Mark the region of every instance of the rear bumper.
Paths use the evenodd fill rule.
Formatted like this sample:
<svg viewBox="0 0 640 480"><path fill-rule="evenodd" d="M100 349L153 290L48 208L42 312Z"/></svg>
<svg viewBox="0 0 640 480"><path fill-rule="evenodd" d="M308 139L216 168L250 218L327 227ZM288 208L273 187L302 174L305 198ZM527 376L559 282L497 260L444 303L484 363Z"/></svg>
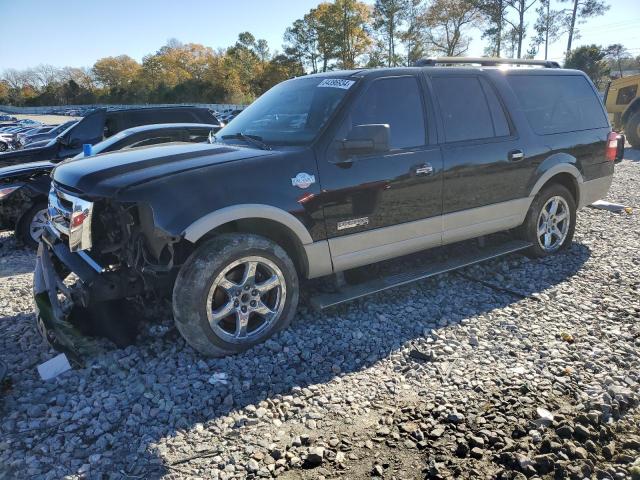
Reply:
<svg viewBox="0 0 640 480"><path fill-rule="evenodd" d="M580 196L578 208L579 209L591 204L596 201L602 199L607 195L613 179L613 175L608 175L582 183L580 186Z"/></svg>

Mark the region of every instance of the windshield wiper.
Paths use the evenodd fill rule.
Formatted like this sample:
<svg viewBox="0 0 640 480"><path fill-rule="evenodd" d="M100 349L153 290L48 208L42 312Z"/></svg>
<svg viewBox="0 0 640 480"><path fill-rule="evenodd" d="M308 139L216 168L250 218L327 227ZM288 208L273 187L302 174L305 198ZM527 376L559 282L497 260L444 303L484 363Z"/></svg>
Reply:
<svg viewBox="0 0 640 480"><path fill-rule="evenodd" d="M225 139L239 139L254 145L263 150L272 150L271 146L262 141L262 137L255 135L247 135L241 132L239 132L234 134L224 135L220 138Z"/></svg>

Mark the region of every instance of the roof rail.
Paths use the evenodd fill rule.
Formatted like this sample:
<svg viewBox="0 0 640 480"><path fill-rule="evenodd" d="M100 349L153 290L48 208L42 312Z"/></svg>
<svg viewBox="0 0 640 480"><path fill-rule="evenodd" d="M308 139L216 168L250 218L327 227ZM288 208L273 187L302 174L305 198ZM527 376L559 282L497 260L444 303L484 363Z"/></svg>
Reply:
<svg viewBox="0 0 640 480"><path fill-rule="evenodd" d="M423 58L416 61L413 65L418 67L452 64L478 64L482 66L513 65L525 65L538 66L548 68L561 68L559 63L555 61L545 60L523 59L500 58L492 57L439 57L437 58Z"/></svg>

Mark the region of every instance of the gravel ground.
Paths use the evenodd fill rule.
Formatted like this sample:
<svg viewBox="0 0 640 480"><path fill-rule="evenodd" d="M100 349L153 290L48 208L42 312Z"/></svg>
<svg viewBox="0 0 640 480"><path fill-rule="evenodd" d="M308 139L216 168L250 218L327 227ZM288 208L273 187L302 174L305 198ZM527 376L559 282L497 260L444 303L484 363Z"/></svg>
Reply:
<svg viewBox="0 0 640 480"><path fill-rule="evenodd" d="M47 383L39 379L35 366L53 356L36 332L30 294L33 254L14 249L11 235L0 235L0 357L9 364L9 376L0 393L0 478L272 478L481 478L640 478L640 257L640 152L629 151L628 159L619 165L608 199L636 207L631 214L589 209L580 212L573 247L553 258L535 261L517 254L375 296L320 314L313 313L304 299L292 327L242 355L221 359L202 359L178 337L166 305L148 306L154 321L144 320L138 344L123 350L108 348L92 357L85 369L70 371ZM509 288L511 292L490 287L491 282Z"/></svg>

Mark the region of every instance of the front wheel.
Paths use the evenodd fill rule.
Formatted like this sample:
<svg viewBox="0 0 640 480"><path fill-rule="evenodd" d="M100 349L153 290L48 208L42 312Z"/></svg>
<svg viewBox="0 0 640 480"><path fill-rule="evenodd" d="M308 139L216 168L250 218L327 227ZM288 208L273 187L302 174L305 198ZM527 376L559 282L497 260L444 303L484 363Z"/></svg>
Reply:
<svg viewBox="0 0 640 480"><path fill-rule="evenodd" d="M574 234L576 218L576 204L572 195L563 185L553 184L542 189L535 198L530 207L526 218L521 228L521 236L533 244L529 251L533 256L542 257L553 254L570 245Z"/></svg>
<svg viewBox="0 0 640 480"><path fill-rule="evenodd" d="M44 202L37 202L21 217L17 224L15 233L19 241L25 245L33 249L37 248L38 243L47 222L47 204Z"/></svg>
<svg viewBox="0 0 640 480"><path fill-rule="evenodd" d="M184 264L177 277L173 293L173 309L176 326L187 342L202 354L210 356L223 356L240 352L265 340L288 325L296 311L298 300L298 279L294 264L282 248L266 238L249 234L224 234L207 241L197 248Z"/></svg>

